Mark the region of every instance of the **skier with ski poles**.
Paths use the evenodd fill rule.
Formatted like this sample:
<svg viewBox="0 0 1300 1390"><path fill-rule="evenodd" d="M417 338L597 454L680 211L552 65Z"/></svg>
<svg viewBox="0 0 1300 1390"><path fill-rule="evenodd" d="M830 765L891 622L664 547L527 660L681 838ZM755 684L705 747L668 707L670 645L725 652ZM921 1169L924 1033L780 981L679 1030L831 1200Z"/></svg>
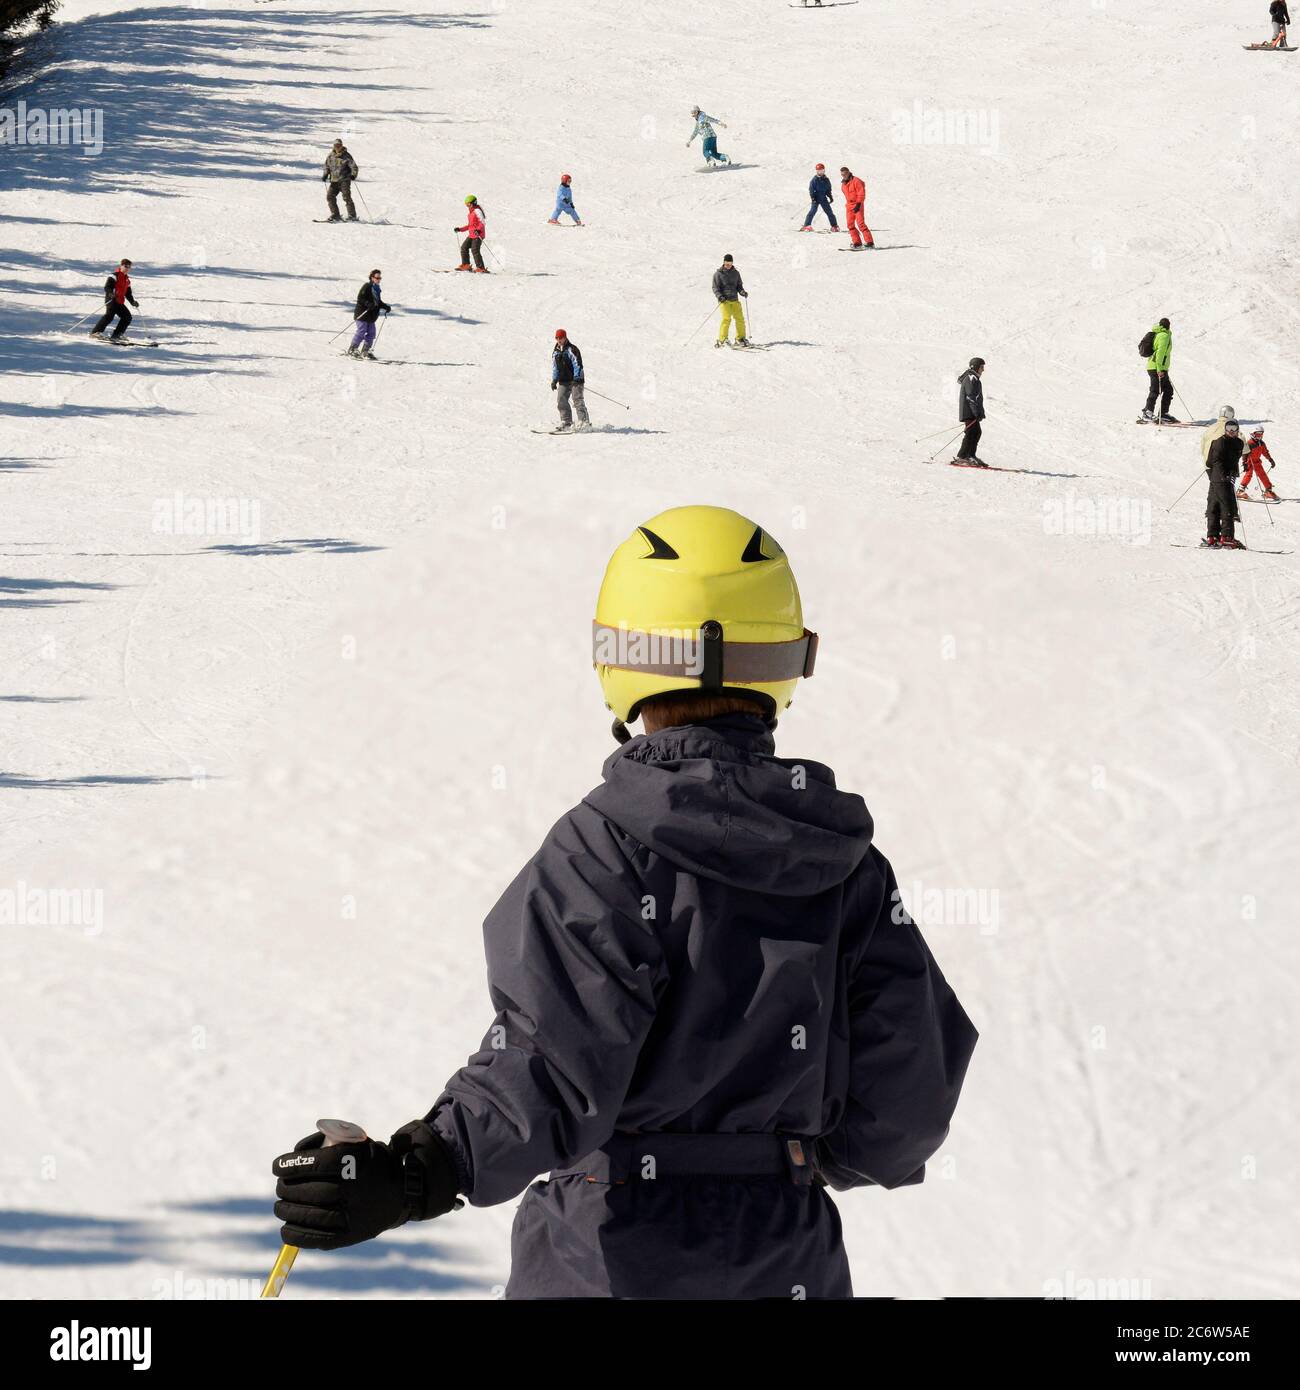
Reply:
<svg viewBox="0 0 1300 1390"><path fill-rule="evenodd" d="M739 272L735 269L732 254L724 255L722 265L715 271L712 282L712 290L721 309L719 331L715 347L720 348L726 345L731 328L734 323L737 347L748 348L750 344L746 331L744 312L739 300L748 297Z"/></svg>
<svg viewBox="0 0 1300 1390"><path fill-rule="evenodd" d="M850 250L876 249L873 236L864 219L865 185L862 179L857 177L846 167L841 167L841 185L845 205L846 225L851 237Z"/></svg>
<svg viewBox="0 0 1300 1390"><path fill-rule="evenodd" d="M574 432L573 410L577 413L577 431L588 431L591 426L584 398L585 373L581 351L568 338L565 329L556 329L552 354L551 389L556 393L560 424L557 432Z"/></svg>
<svg viewBox="0 0 1300 1390"><path fill-rule="evenodd" d="M1271 463L1275 463L1264 441L1264 431L1262 426L1256 428L1251 432L1244 456L1245 465L1237 492L1237 498L1247 498L1248 485L1252 479L1257 480L1263 489L1263 498L1269 502L1279 501L1261 460L1266 459Z"/></svg>
<svg viewBox="0 0 1300 1390"><path fill-rule="evenodd" d="M322 181L327 183L327 203L329 211L329 223L342 221L337 198L342 195L347 211L347 221L358 221L351 193L351 182L359 178L359 168L341 139L337 139L325 160Z"/></svg>
<svg viewBox="0 0 1300 1390"><path fill-rule="evenodd" d="M1211 445L1205 465L1209 484L1206 509L1207 527L1204 545L1213 548L1244 548L1234 535L1234 524L1239 518L1235 495L1238 467L1243 450L1239 424L1234 418L1225 421L1225 433Z"/></svg>
<svg viewBox="0 0 1300 1390"><path fill-rule="evenodd" d="M571 175L566 173L561 175L561 180L557 192L555 208L552 215L547 221L552 225L560 225L559 220L562 215L568 215L572 220L574 225L582 226L582 222L574 206L571 183Z"/></svg>
<svg viewBox="0 0 1300 1390"><path fill-rule="evenodd" d="M1170 413L1174 387L1169 374L1169 369L1172 351L1172 334L1169 319L1161 317L1139 344L1139 352L1147 356L1146 367L1149 379L1149 391L1141 417L1142 422L1155 422L1163 424L1175 424L1179 423ZM1159 398L1159 417L1154 413Z"/></svg>
<svg viewBox="0 0 1300 1390"><path fill-rule="evenodd" d="M1284 48L1288 47L1287 28L1291 22L1285 0L1272 0L1269 9L1272 26L1272 38L1265 46L1271 48Z"/></svg>
<svg viewBox="0 0 1300 1390"><path fill-rule="evenodd" d="M460 271L467 271L471 270L470 259L474 261L473 269L474 273L490 273L484 265L481 248L486 234L485 217L475 195L467 195L465 199L467 221L465 225L453 229L458 233L468 233L460 247L461 263L455 268Z"/></svg>
<svg viewBox="0 0 1300 1390"><path fill-rule="evenodd" d="M790 1299L850 1299L854 1290L832 1191L917 1184L947 1134L978 1034L908 913L861 796L838 789L830 767L775 755L776 722L816 663L817 636L805 627L799 588L786 552L760 525L726 508L684 505L638 525L609 559L591 623L591 657L619 746L604 762L602 783L560 818L484 921L491 1020L482 1043L430 1107L387 1141L334 1142L320 1129L272 1161L284 1244L328 1252L452 1210L459 1195L478 1208L522 1199L515 1214L506 1298ZM296 1065L281 1047L277 1065L289 1076Z"/></svg>
<svg viewBox="0 0 1300 1390"><path fill-rule="evenodd" d="M974 356L970 361L968 367L958 378L959 390L959 423L965 425L958 453L951 462L956 465L981 468L989 466L977 456L976 450L982 434L982 423L985 418L981 377L985 369L985 360Z"/></svg>
<svg viewBox="0 0 1300 1390"><path fill-rule="evenodd" d="M829 221L833 231L840 231L833 207L833 196L831 182L825 171L825 165L818 162L808 188L811 204L801 231L809 232L813 230L811 225L817 211L821 209Z"/></svg>
<svg viewBox="0 0 1300 1390"><path fill-rule="evenodd" d="M693 106L690 112L696 124L687 145L688 149L697 136L702 136L702 150L707 166L711 166L716 163L730 164L730 158L718 151L715 127L727 128L723 122L702 112L698 106Z"/></svg>
<svg viewBox="0 0 1300 1390"><path fill-rule="evenodd" d="M376 325L381 311L386 317L391 311L392 306L383 301L381 290L382 271L376 267L371 273L357 295L354 316L357 327L351 344L347 350L347 355L359 358L372 358L376 334Z"/></svg>
<svg viewBox="0 0 1300 1390"><path fill-rule="evenodd" d="M114 319L118 321L109 341L116 343L121 341L133 318L127 304L139 309L139 304L132 292L130 274L133 264L131 260L124 258L107 278L104 286L105 312L89 333L92 338L102 338L105 330Z"/></svg>

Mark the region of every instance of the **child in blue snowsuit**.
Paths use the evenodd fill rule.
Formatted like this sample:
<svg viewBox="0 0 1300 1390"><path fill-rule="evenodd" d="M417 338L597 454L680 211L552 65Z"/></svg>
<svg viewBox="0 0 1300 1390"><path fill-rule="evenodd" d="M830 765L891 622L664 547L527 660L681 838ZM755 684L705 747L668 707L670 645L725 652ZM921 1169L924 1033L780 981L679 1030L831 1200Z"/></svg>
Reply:
<svg viewBox="0 0 1300 1390"><path fill-rule="evenodd" d="M549 220L549 224L558 225L560 216L566 214L571 217L576 225L582 225L580 217L577 213L573 202L571 186L571 177L568 173L561 175L561 180L557 193L555 209Z"/></svg>
<svg viewBox="0 0 1300 1390"><path fill-rule="evenodd" d="M719 162L725 164L730 163L729 157L717 150L717 137L714 129L715 125L726 128L724 123L706 114L698 107L692 107L691 113L696 123L691 136L687 143L689 147L698 135L703 137L702 148L706 163Z"/></svg>

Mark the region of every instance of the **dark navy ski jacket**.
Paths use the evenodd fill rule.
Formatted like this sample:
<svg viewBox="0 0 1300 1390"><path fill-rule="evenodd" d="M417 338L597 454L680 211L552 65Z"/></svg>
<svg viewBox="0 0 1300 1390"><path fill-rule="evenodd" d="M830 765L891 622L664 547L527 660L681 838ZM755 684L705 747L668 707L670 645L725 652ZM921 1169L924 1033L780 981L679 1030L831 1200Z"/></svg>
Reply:
<svg viewBox="0 0 1300 1390"><path fill-rule="evenodd" d="M428 1119L456 1156L462 1191L474 1206L505 1202L529 1188L515 1218L509 1297L848 1297L851 1290L839 1219L827 1189L920 1182L925 1162L944 1140L977 1035L914 925L897 902L894 874L872 842L872 820L861 797L839 791L825 765L774 757L772 737L757 718L733 715L630 740L606 761L603 783L561 819L485 920L485 946L495 1019L479 1050L451 1080ZM788 1149L787 1136L799 1136L809 1168L739 1177L710 1150ZM703 1171L647 1173L640 1152L704 1155Z"/></svg>
<svg viewBox="0 0 1300 1390"><path fill-rule="evenodd" d="M832 199L832 186L829 177L824 174L815 174L809 185L809 193L814 202L823 202L830 203Z"/></svg>

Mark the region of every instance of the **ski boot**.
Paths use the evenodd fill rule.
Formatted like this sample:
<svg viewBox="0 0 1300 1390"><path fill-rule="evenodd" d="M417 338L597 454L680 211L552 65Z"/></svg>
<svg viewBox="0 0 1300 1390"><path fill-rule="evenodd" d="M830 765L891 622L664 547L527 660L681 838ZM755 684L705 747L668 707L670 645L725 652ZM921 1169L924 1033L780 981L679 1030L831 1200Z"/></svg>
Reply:
<svg viewBox="0 0 1300 1390"><path fill-rule="evenodd" d="M326 219L327 223L337 223L343 220L341 215L337 214L333 214Z"/></svg>
<svg viewBox="0 0 1300 1390"><path fill-rule="evenodd" d="M1235 538L1220 538L1219 543L1219 548L1238 549L1246 549L1244 543Z"/></svg>
<svg viewBox="0 0 1300 1390"><path fill-rule="evenodd" d="M1248 499L1248 493L1245 487L1237 489L1235 496L1239 499Z"/></svg>
<svg viewBox="0 0 1300 1390"><path fill-rule="evenodd" d="M1144 422L1151 423L1155 421L1155 416L1152 410L1144 408L1141 415L1141 420Z"/></svg>
<svg viewBox="0 0 1300 1390"><path fill-rule="evenodd" d="M479 267L474 267L474 273L491 273L487 268L482 266L477 266Z"/></svg>
<svg viewBox="0 0 1300 1390"><path fill-rule="evenodd" d="M812 232L813 229L809 225L805 225L800 228L800 232Z"/></svg>
<svg viewBox="0 0 1300 1390"><path fill-rule="evenodd" d="M1158 419L1158 424L1177 424L1181 423L1177 418L1167 414L1161 414Z"/></svg>
<svg viewBox="0 0 1300 1390"><path fill-rule="evenodd" d="M720 339L715 341L714 345L715 349L723 348L726 344L725 340Z"/></svg>
<svg viewBox="0 0 1300 1390"><path fill-rule="evenodd" d="M463 263L454 268L458 271L471 271L471 266L467 263Z"/></svg>
<svg viewBox="0 0 1300 1390"><path fill-rule="evenodd" d="M736 340L736 347L747 348L751 346L751 341L746 337L744 338L740 338Z"/></svg>
<svg viewBox="0 0 1300 1390"><path fill-rule="evenodd" d="M1263 497L1265 501L1276 502L1280 500L1274 490L1270 487L1264 490Z"/></svg>
<svg viewBox="0 0 1300 1390"><path fill-rule="evenodd" d="M558 218L551 218L547 220L549 225L560 225Z"/></svg>

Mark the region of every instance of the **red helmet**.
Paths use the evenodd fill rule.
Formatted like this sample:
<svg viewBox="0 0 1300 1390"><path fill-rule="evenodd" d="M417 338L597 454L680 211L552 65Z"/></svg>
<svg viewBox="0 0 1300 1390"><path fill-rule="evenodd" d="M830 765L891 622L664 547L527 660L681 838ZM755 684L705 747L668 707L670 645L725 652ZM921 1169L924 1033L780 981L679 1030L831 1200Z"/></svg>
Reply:
<svg viewBox="0 0 1300 1390"><path fill-rule="evenodd" d="M561 183L567 183L571 181L571 175L567 173L562 173L561 178Z"/></svg>
<svg viewBox="0 0 1300 1390"><path fill-rule="evenodd" d="M817 163L814 168L818 171L824 171L825 167L823 163Z"/></svg>
<svg viewBox="0 0 1300 1390"><path fill-rule="evenodd" d="M555 331L555 338L558 340L565 339L567 335L564 329L560 328Z"/></svg>

